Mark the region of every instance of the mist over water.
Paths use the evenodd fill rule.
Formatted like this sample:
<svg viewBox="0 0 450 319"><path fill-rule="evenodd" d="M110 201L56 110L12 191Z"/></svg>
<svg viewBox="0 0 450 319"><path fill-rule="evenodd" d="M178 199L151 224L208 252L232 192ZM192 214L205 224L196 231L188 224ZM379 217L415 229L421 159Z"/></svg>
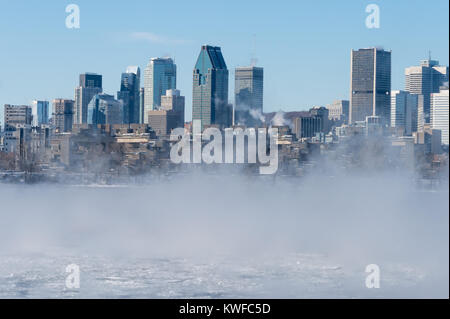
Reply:
<svg viewBox="0 0 450 319"><path fill-rule="evenodd" d="M310 298L379 297L448 298L449 240L448 189L440 191L419 191L408 178L390 174L376 174L365 176L341 176L329 177L316 175L301 179L273 177L248 177L220 174L214 175L196 174L172 177L166 180L150 178L145 185L114 186L12 185L0 184L0 298L13 297L174 297L270 297ZM81 288L76 291L68 291L64 285L66 265L77 263L81 270ZM370 264L378 264L381 272L381 289L365 288L365 267Z"/></svg>

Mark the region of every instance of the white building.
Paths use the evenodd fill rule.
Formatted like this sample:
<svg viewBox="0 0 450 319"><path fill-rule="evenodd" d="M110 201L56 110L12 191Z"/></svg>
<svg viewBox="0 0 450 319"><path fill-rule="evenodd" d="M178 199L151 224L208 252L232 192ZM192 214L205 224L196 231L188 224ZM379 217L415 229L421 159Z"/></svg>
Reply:
<svg viewBox="0 0 450 319"><path fill-rule="evenodd" d="M431 125L432 129L441 130L442 138L442 144L449 145L449 91L448 87L441 89L439 93L431 93L431 103L430 111Z"/></svg>

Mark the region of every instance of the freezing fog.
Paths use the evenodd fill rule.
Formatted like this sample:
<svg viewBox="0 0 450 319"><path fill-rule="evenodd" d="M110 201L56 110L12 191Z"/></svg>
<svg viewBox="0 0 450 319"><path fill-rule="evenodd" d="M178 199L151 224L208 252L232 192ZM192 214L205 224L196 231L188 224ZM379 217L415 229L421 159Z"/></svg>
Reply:
<svg viewBox="0 0 450 319"><path fill-rule="evenodd" d="M427 298L431 297L448 298L449 284L449 198L448 189L436 191L418 190L409 179L391 174L359 177L337 176L333 177L311 176L301 179L286 179L271 177L240 177L229 174L173 176L170 180L150 177L146 185L124 186L84 186L0 184L0 298L93 298L97 297L152 298L248 298L253 297L286 298ZM70 289L65 286L66 268L70 263L80 266L80 289ZM365 267L374 263L380 267L380 288L367 289Z"/></svg>

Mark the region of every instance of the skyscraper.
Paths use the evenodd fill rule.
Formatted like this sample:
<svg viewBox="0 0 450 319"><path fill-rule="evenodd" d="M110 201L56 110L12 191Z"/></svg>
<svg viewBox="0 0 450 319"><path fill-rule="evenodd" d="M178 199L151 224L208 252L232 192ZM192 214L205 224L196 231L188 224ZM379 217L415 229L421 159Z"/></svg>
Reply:
<svg viewBox="0 0 450 319"><path fill-rule="evenodd" d="M98 94L102 92L102 76L97 74L91 73L80 74L80 79L79 86L75 88L75 96L74 119L74 124L87 124L87 119L88 105L93 97Z"/></svg>
<svg viewBox="0 0 450 319"><path fill-rule="evenodd" d="M73 115L74 101L67 99L56 99L52 101L53 107L53 118L55 130L59 132L69 132L72 130L73 120Z"/></svg>
<svg viewBox="0 0 450 319"><path fill-rule="evenodd" d="M449 71L448 66L439 66L439 61L429 59L421 61L420 66L412 66L405 69L405 90L413 94L423 95L419 97L418 124L419 128L423 129L424 124L430 123L430 93L438 93L440 86L449 81Z"/></svg>
<svg viewBox="0 0 450 319"><path fill-rule="evenodd" d="M216 124L223 127L230 125L232 111L228 103L228 70L221 52L220 47L216 47L205 45L201 47L202 48L193 71L193 109L192 120L200 120L202 129L206 125Z"/></svg>
<svg viewBox="0 0 450 319"><path fill-rule="evenodd" d="M156 109L161 105L161 96L164 95L167 90L176 89L176 66L171 58L151 58L144 72L144 119L145 123L148 123L148 111Z"/></svg>
<svg viewBox="0 0 450 319"><path fill-rule="evenodd" d="M34 100L32 103L33 126L38 126L42 124L48 124L49 114L49 102L47 101L42 101Z"/></svg>
<svg viewBox="0 0 450 319"><path fill-rule="evenodd" d="M140 68L136 66L132 66L127 68L126 73L122 73L120 90L117 94L117 99L123 101L123 108L124 114L123 119L125 124L133 124L140 123L140 102L139 98L140 94Z"/></svg>
<svg viewBox="0 0 450 319"><path fill-rule="evenodd" d="M237 67L235 70L235 124L238 125L257 126L262 124L263 108L263 68L252 66L250 67Z"/></svg>
<svg viewBox="0 0 450 319"><path fill-rule="evenodd" d="M430 113L431 127L432 129L441 130L442 145L449 145L449 90L448 86L441 88L440 93L432 93L430 101L431 105Z"/></svg>
<svg viewBox="0 0 450 319"><path fill-rule="evenodd" d="M367 116L380 116L383 125L390 125L390 106L391 76L391 52L378 48L366 48L368 49L351 50L351 82L349 123L353 123L356 121L365 121Z"/></svg>
<svg viewBox="0 0 450 319"><path fill-rule="evenodd" d="M391 91L391 127L404 128L404 135L411 135L412 133L417 131L417 121L418 99L418 95L408 93L410 92L396 90Z"/></svg>

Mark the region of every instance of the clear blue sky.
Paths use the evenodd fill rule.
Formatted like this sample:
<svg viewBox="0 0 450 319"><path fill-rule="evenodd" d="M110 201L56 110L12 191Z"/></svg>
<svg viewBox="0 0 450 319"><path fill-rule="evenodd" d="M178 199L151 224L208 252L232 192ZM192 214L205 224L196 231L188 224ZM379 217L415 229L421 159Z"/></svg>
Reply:
<svg viewBox="0 0 450 319"><path fill-rule="evenodd" d="M326 105L334 99L348 99L350 50L364 47L379 46L392 50L392 89L401 89L404 85L404 67L415 65L432 51L432 57L447 65L449 60L449 31L448 0L371 0L367 1L355 0L268 1L236 0L221 1L203 0L188 1L184 0L161 1L141 0L114 1L60 0L36 1L23 0L3 1L0 10L0 116L3 123L3 104L27 104L34 99L72 98L79 74L88 71L102 74L106 93L115 94L119 87L121 73L130 65L138 65L143 69L150 57L170 55L175 58L178 69L178 87L186 97L187 117L191 118L192 70L202 43L221 46L230 74L230 101L233 97L235 66L249 65L255 43L258 65L265 68L264 107L266 112L281 110L302 110L314 105ZM65 28L65 6L71 3L79 4L81 12L81 28L77 30ZM372 2L380 6L380 29L366 29L366 6Z"/></svg>

